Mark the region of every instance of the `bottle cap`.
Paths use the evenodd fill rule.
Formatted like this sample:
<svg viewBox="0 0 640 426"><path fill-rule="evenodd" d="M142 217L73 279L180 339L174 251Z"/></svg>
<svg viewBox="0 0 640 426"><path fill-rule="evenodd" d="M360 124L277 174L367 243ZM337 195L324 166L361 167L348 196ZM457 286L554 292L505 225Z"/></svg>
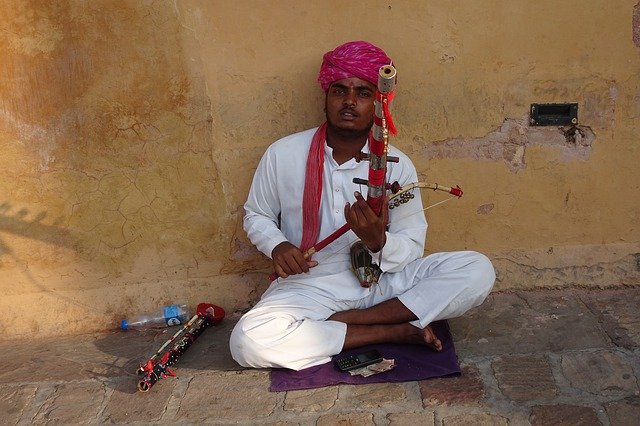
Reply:
<svg viewBox="0 0 640 426"><path fill-rule="evenodd" d="M122 330L127 330L128 328L128 321L126 320L122 320L120 324Z"/></svg>

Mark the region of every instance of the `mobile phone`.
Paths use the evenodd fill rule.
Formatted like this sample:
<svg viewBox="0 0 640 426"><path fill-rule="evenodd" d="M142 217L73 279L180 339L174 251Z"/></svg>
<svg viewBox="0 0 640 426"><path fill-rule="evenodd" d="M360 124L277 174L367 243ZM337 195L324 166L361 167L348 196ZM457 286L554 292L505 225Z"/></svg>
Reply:
<svg viewBox="0 0 640 426"><path fill-rule="evenodd" d="M343 357L335 360L336 365L340 371L345 372L359 368L382 361L383 359L380 353L376 350L371 350L359 354Z"/></svg>

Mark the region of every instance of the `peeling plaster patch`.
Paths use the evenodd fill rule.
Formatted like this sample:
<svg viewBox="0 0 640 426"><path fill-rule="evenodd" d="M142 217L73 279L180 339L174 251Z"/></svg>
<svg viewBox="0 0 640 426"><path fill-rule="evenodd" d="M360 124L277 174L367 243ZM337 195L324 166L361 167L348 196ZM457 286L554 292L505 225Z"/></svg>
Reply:
<svg viewBox="0 0 640 426"><path fill-rule="evenodd" d="M596 138L596 136L593 132L590 127L581 125L569 126L553 128L531 128L527 135L527 144L532 145L538 145L555 146L559 147L561 153L560 158L565 161L582 160L587 160L591 151L592 145Z"/></svg>
<svg viewBox="0 0 640 426"><path fill-rule="evenodd" d="M635 5L633 10L632 27L633 41L636 46L640 48L640 2Z"/></svg>
<svg viewBox="0 0 640 426"><path fill-rule="evenodd" d="M455 56L450 55L447 53L443 53L440 58L440 63L453 63L455 60Z"/></svg>
<svg viewBox="0 0 640 426"><path fill-rule="evenodd" d="M589 127L580 125L565 127L529 127L528 118L520 119L505 119L501 127L481 138L469 139L450 139L427 144L421 153L428 158L470 158L481 160L503 161L513 173L526 168L526 150L528 146L537 145L556 147L561 150L561 159L566 161L579 160L586 160L590 153L592 144L595 140L595 135Z"/></svg>
<svg viewBox="0 0 640 426"><path fill-rule="evenodd" d="M525 161L524 157L525 153L525 149L524 145L520 145L511 143L506 143L504 148L503 155L503 159L515 169L523 169L525 166Z"/></svg>
<svg viewBox="0 0 640 426"><path fill-rule="evenodd" d="M440 63L447 64L453 63L458 55L461 45L458 25L456 21L445 16L441 19L437 18L432 22L432 29L434 36L432 39L432 51L438 55Z"/></svg>
<svg viewBox="0 0 640 426"><path fill-rule="evenodd" d="M478 207L476 211L477 214L481 215L485 215L490 213L494 208L494 203L487 203L489 204L484 204Z"/></svg>
<svg viewBox="0 0 640 426"><path fill-rule="evenodd" d="M571 127L561 129L564 135L567 143L577 145L584 146L583 142L586 135L584 130L578 126L569 126Z"/></svg>

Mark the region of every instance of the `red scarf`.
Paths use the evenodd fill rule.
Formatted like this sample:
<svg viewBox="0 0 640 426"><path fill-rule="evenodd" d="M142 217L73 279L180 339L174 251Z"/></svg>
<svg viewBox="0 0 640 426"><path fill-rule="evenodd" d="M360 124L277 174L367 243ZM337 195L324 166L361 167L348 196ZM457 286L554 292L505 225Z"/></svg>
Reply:
<svg viewBox="0 0 640 426"><path fill-rule="evenodd" d="M324 159L324 144L326 140L326 135L327 123L325 122L316 131L312 139L307 160L302 210L303 218L303 232L301 245L300 249L305 252L310 248L314 246L318 238L320 227L319 211L322 192L322 186Z"/></svg>

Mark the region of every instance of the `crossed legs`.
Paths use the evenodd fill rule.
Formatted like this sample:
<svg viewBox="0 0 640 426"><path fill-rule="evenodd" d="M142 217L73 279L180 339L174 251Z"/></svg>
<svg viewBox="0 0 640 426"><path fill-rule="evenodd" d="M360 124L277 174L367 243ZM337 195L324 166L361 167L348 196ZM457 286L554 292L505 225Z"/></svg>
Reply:
<svg viewBox="0 0 640 426"><path fill-rule="evenodd" d="M371 344L388 342L425 344L438 351L442 350L442 344L429 325L421 329L409 323L418 319L415 314L402 304L396 297L371 307L363 309L353 309L332 314L328 319L345 323L347 327L343 349L349 349Z"/></svg>
<svg viewBox="0 0 640 426"><path fill-rule="evenodd" d="M429 325L436 320L453 318L482 303L491 290L496 275L488 258L476 252L436 253L412 262L401 272L387 275L382 287L384 294L376 289L363 299L346 303L324 297L321 292L304 295L301 289L270 293L240 320L232 332L230 346L233 357L240 365L254 367L283 367L297 370L330 361L331 356L345 349L385 342L407 342L425 344L437 350L442 350L442 344Z"/></svg>
<svg viewBox="0 0 640 426"><path fill-rule="evenodd" d="M400 274L394 274L386 284L395 290L387 301L377 294L361 309L352 309L332 314L329 319L345 323L347 328L343 349L348 349L369 344L389 342L425 344L438 351L442 349L442 343L429 324L436 320L453 318L482 303L492 288L495 278L495 272L489 259L480 253L469 251L459 252L437 253L413 262Z"/></svg>

